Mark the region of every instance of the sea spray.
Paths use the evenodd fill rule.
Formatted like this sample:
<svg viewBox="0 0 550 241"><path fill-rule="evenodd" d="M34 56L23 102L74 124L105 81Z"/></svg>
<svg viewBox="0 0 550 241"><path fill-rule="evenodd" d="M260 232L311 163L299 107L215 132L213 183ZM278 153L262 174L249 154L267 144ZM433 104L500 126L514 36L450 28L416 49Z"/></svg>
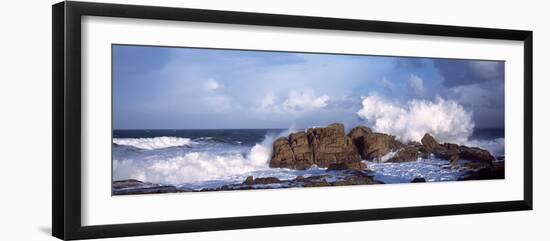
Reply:
<svg viewBox="0 0 550 241"><path fill-rule="evenodd" d="M195 151L191 148L189 152L179 155L166 155L167 152L153 147L168 146L170 145L151 145L152 140L145 140L158 138L133 138L136 140L130 141L129 139L122 143L119 138L116 142L126 144L135 147L139 146L143 149L156 151L156 153L146 154L142 159L121 157L113 159L113 176L114 180L135 179L146 182L166 184L174 184L193 183L216 179L230 178L229 177L259 170L268 169L270 159L272 152L272 143L277 137L286 136L293 131L293 127L288 130L268 133L261 142L257 143L249 149L247 153L223 152L223 150L214 152L204 151ZM138 139L142 141L137 144ZM228 147L229 151L232 147Z"/></svg>
<svg viewBox="0 0 550 241"><path fill-rule="evenodd" d="M426 132L436 137L439 142L466 143L473 131L474 125L471 112L464 109L461 105L454 101L438 98L434 101L420 100L413 100L409 101L405 104L401 104L396 102L387 100L377 95L363 96L362 107L357 113L359 117L365 120L368 126L373 128L374 131L390 134L396 136L401 142L416 141L420 141L422 137Z"/></svg>

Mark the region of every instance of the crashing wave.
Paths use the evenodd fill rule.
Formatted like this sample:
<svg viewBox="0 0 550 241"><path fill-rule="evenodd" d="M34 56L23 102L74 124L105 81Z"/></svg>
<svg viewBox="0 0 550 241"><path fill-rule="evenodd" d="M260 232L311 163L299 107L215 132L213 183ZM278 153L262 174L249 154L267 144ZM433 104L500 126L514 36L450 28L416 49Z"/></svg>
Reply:
<svg viewBox="0 0 550 241"><path fill-rule="evenodd" d="M234 175L238 175L249 172L258 170L267 169L272 152L272 143L276 137L286 135L292 131L288 130L276 135L267 135L262 142L254 145L246 154L234 153L225 153L225 154L206 152L190 152L180 156L163 157L162 155L158 155L151 158L141 160L129 159L113 160L113 170L114 180L135 179L146 182L169 184L176 184L191 183L224 178Z"/></svg>
<svg viewBox="0 0 550 241"><path fill-rule="evenodd" d="M156 137L152 138L114 138L112 142L118 145L130 146L141 149L148 150L162 149L172 147L188 146L192 143L191 139L187 138L173 137Z"/></svg>
<svg viewBox="0 0 550 241"><path fill-rule="evenodd" d="M438 98L434 101L420 100L412 100L403 105L383 98L377 95L363 96L362 107L357 113L359 117L363 119L376 131L393 135L403 142L414 141L420 141L425 133L429 133L435 137L441 142L466 143L473 132L474 124L471 112L464 109L461 105L454 101Z"/></svg>

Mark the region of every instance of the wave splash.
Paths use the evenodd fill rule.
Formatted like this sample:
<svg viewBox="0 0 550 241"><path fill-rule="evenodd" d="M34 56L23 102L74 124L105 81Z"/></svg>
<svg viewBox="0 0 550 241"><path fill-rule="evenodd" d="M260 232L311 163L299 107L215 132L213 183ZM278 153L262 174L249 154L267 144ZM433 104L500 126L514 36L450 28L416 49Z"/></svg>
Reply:
<svg viewBox="0 0 550 241"><path fill-rule="evenodd" d="M147 150L151 150L162 149L172 147L187 146L193 143L189 138L172 137L168 137L164 137L144 138L114 138L113 143L120 145L129 146L141 149Z"/></svg>
<svg viewBox="0 0 550 241"><path fill-rule="evenodd" d="M466 143L473 132L474 124L471 112L464 109L461 105L454 101L438 98L434 101L418 100L413 100L409 101L404 105L391 101L385 99L377 95L363 96L362 107L357 113L359 117L365 120L375 131L379 132L388 133L395 136L402 142L415 141L420 141L425 133L429 133L441 142Z"/></svg>
<svg viewBox="0 0 550 241"><path fill-rule="evenodd" d="M142 160L132 159L113 160L113 170L114 180L133 179L148 182L166 184L177 184L194 183L208 180L229 178L232 176L268 168L269 162L272 152L272 144L275 138L289 134L292 130L288 130L275 135L266 135L263 141L254 145L246 154L234 153L227 153L223 154L207 152L199 152L193 151L180 156L164 157L161 155L156 155Z"/></svg>

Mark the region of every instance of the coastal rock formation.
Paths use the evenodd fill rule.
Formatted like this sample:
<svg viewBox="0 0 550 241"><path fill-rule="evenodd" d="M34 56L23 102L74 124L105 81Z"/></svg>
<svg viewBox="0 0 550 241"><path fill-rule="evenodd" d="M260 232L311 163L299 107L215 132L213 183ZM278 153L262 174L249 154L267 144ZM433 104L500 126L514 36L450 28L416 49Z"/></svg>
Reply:
<svg viewBox="0 0 550 241"><path fill-rule="evenodd" d="M439 144L432 136L426 133L422 139L423 151L427 153L433 153L437 157L443 159L452 161L463 160L478 162L491 163L496 159L488 151L477 147L471 147L450 143Z"/></svg>
<svg viewBox="0 0 550 241"><path fill-rule="evenodd" d="M361 169L358 163L362 160L369 160L389 162L404 162L415 161L419 158L428 158L430 155L453 162L464 160L472 162L492 163L495 159L488 151L480 148L448 143L440 144L434 137L427 133L421 138L421 143L415 142L404 144L397 140L394 136L382 133L377 133L364 126L358 126L354 128L346 136L343 124L335 123L323 128L314 128L290 134L288 138L282 137L276 140L273 146L273 152L269 167L301 169L306 169L314 165L322 167L329 167L333 170Z"/></svg>
<svg viewBox="0 0 550 241"><path fill-rule="evenodd" d="M290 134L288 138L282 137L277 139L274 144L272 158L270 163L270 167L275 167L299 169L306 169L315 164L321 167L328 167L331 163L346 162L357 162L361 161L361 157L358 152L350 137L346 136L343 124L335 123L323 128L316 128L308 129L307 132L302 131Z"/></svg>
<svg viewBox="0 0 550 241"><path fill-rule="evenodd" d="M361 157L358 152L350 137L346 136L345 133L344 124L336 123L327 126L326 128L312 128L307 130L307 139L313 152L313 159L315 164L322 167L326 167L332 163L335 163L344 161L351 162L357 162L361 161Z"/></svg>

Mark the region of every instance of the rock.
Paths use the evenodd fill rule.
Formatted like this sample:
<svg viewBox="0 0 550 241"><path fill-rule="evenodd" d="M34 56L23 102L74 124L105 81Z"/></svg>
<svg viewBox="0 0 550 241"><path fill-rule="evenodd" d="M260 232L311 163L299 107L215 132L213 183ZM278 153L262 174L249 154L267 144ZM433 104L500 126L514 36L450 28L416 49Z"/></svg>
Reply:
<svg viewBox="0 0 550 241"><path fill-rule="evenodd" d="M122 180L119 180L113 181L112 188L113 186L113 189L129 188L134 187L140 187L145 185L145 183L135 179L126 179Z"/></svg>
<svg viewBox="0 0 550 241"><path fill-rule="evenodd" d="M415 161L418 159L419 155L419 148L415 146L408 146L400 150L392 157L385 162L406 162Z"/></svg>
<svg viewBox="0 0 550 241"><path fill-rule="evenodd" d="M437 158L443 159L451 161L456 161L460 159L460 155L459 157L460 152L459 147L457 144L449 143L445 143L442 145L442 149L435 151L434 154Z"/></svg>
<svg viewBox="0 0 550 241"><path fill-rule="evenodd" d="M254 184L254 180L253 176L248 176L244 182L241 184L246 185L252 185Z"/></svg>
<svg viewBox="0 0 550 241"><path fill-rule="evenodd" d="M366 169L367 165L365 163L359 162L346 162L344 163L334 163L329 165L326 171L346 170L358 170L358 171Z"/></svg>
<svg viewBox="0 0 550 241"><path fill-rule="evenodd" d="M420 177L416 177L410 182L413 183L421 183L426 182L425 178Z"/></svg>
<svg viewBox="0 0 550 241"><path fill-rule="evenodd" d="M327 181L323 179L324 180L312 182L305 182L303 185L303 187L316 187L331 186L331 184L327 182Z"/></svg>
<svg viewBox="0 0 550 241"><path fill-rule="evenodd" d="M366 135L367 135L373 132L369 128L362 126L358 126L354 128L353 128L348 135L351 139L358 152L361 156L363 159L366 155L365 150L366 146L365 141Z"/></svg>
<svg viewBox="0 0 550 241"><path fill-rule="evenodd" d="M278 178L274 177L266 177L264 178L258 178L254 179L254 184L259 184L263 185L268 184L279 183L281 182Z"/></svg>
<svg viewBox="0 0 550 241"><path fill-rule="evenodd" d="M294 154L290 146L289 140L285 137L281 137L276 140L273 145L273 152L272 157L270 163L270 167L287 167L294 164L295 162Z"/></svg>
<svg viewBox="0 0 550 241"><path fill-rule="evenodd" d="M421 141L422 145L421 151L428 153L433 153L436 157L452 161L463 160L484 162L489 163L496 159L487 151L480 148L474 147L469 147L452 143L445 143L441 146L430 134L426 133L423 137Z"/></svg>
<svg viewBox="0 0 550 241"><path fill-rule="evenodd" d="M344 162L357 162L361 161L361 157L358 153L357 150L350 137L346 136L343 124L337 123L333 123L324 128L312 128L307 130L307 137L310 145L313 151L314 163L321 167L328 167L331 163Z"/></svg>
<svg viewBox="0 0 550 241"><path fill-rule="evenodd" d="M361 175L355 175L351 176L347 176L344 180L340 181L336 181L330 184L333 186L355 185L377 184L380 184L380 182L378 182L372 179L372 177Z"/></svg>
<svg viewBox="0 0 550 241"><path fill-rule="evenodd" d="M423 144L423 149L425 152L432 153L438 151L440 151L442 148L439 143L435 140L435 138L430 135L431 134L426 133L421 140L422 146Z"/></svg>
<svg viewBox="0 0 550 241"><path fill-rule="evenodd" d="M257 178L253 178L253 176L248 176L244 182L243 181L242 185L253 185L258 184L262 185L275 183L279 183L281 182L278 178L274 177Z"/></svg>
<svg viewBox="0 0 550 241"><path fill-rule="evenodd" d="M291 133L289 136L290 145L294 154L295 163L294 166L295 169L306 169L314 164L314 154L309 142L308 137L305 132L301 131L302 132Z"/></svg>
<svg viewBox="0 0 550 241"><path fill-rule="evenodd" d="M328 167L331 163L350 162L357 162L361 161L361 157L358 152L350 137L345 134L344 125L336 123L323 128L312 128L307 130L307 133L303 131L297 132L290 134L288 138L283 137L276 140L273 146L273 152L270 163L270 167L301 169L306 169L314 165L322 167Z"/></svg>
<svg viewBox="0 0 550 241"><path fill-rule="evenodd" d="M385 155L391 151L401 148L404 146L401 142L397 141L394 136L389 135L381 133L369 133L364 138L364 143L362 157L367 160L378 159Z"/></svg>
<svg viewBox="0 0 550 241"><path fill-rule="evenodd" d="M459 155L460 159L472 161L477 161L481 162L490 163L494 161L495 159L489 152L480 148L474 147L460 146L459 149Z"/></svg>
<svg viewBox="0 0 550 241"><path fill-rule="evenodd" d="M500 162L499 162L489 165L488 165L480 169L472 171L469 171L458 179L459 181L468 180L481 180L500 179L504 179L505 177L505 167L504 163Z"/></svg>

